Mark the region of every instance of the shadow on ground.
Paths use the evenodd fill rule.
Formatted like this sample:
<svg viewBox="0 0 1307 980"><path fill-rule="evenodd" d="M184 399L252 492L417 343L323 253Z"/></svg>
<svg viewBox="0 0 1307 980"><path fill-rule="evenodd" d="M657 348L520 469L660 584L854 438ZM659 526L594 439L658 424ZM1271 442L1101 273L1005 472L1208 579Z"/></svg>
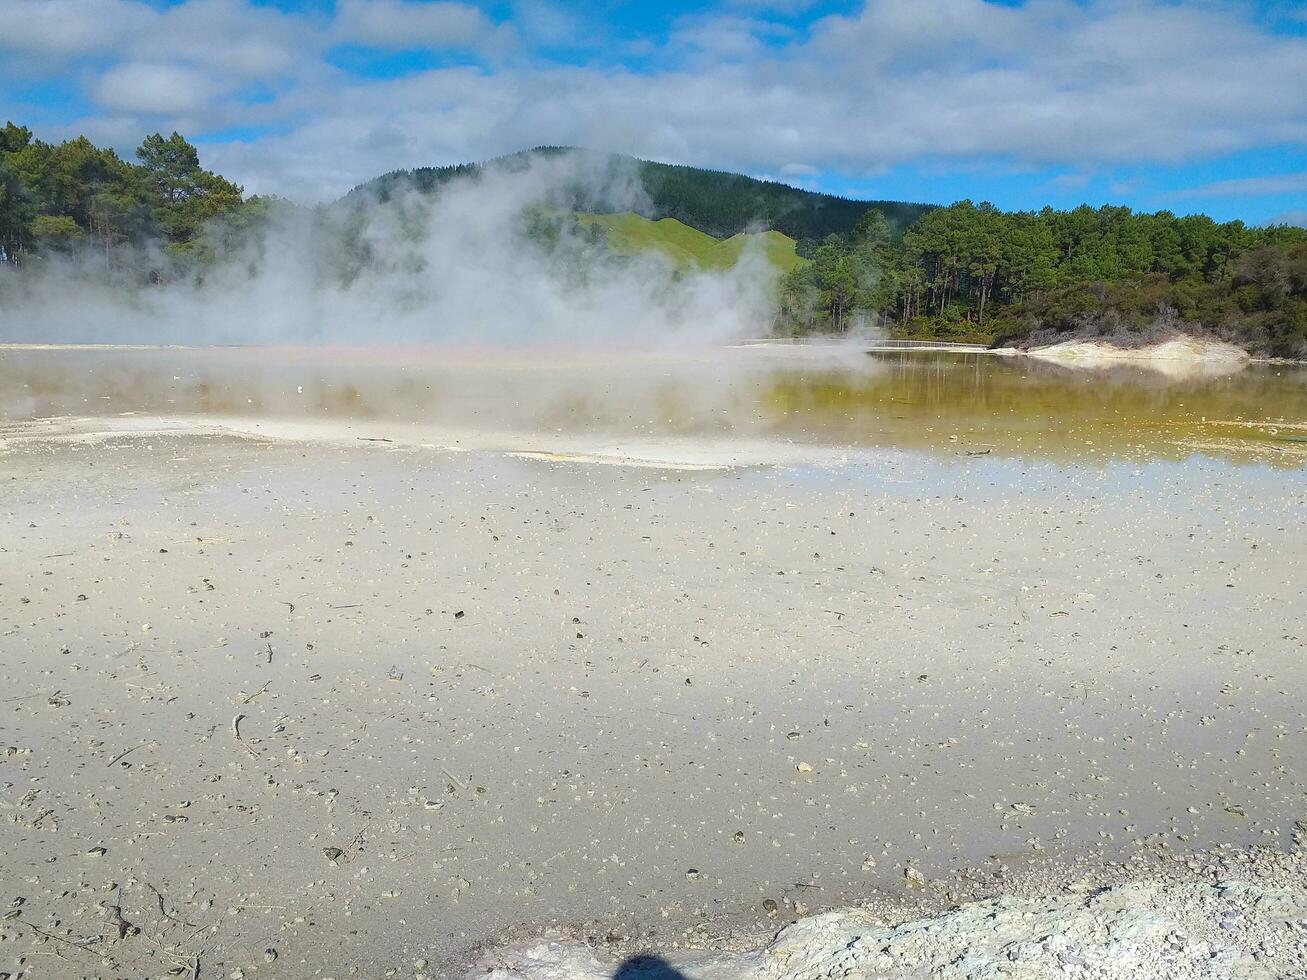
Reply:
<svg viewBox="0 0 1307 980"><path fill-rule="evenodd" d="M640 955L627 960L618 968L612 980L690 980L660 957L648 955Z"/></svg>

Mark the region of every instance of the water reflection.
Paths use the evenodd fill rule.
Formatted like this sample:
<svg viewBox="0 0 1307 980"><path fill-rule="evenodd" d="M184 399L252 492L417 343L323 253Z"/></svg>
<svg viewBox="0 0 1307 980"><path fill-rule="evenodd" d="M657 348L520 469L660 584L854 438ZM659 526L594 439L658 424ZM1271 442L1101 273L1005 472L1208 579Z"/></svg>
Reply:
<svg viewBox="0 0 1307 980"><path fill-rule="evenodd" d="M1093 372L1031 360L982 355L908 352L812 359L781 352L718 351L694 356L519 352L512 354L422 351L222 348L137 350L0 350L0 419L139 414L173 416L212 414L305 419L381 419L503 431L590 432L626 435L748 436L836 446L902 447L942 452L1088 461L1185 457L1196 453L1242 462L1301 467L1307 459L1307 368L1288 365L1253 365L1229 376L1176 378L1148 368L1125 367Z"/></svg>

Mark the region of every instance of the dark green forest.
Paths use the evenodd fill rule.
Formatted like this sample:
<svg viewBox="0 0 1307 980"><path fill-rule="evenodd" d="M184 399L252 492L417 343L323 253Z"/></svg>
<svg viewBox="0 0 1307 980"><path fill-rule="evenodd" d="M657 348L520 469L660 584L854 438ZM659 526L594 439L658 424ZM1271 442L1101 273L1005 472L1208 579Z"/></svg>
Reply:
<svg viewBox="0 0 1307 980"><path fill-rule="evenodd" d="M800 243L800 252L812 261L786 276L781 287L779 325L787 333L844 332L869 320L888 325L895 336L1014 343L1039 343L1071 337L1110 337L1124 343L1143 342L1175 330L1216 335L1264 355L1307 357L1307 229L1283 226L1251 228L1238 221L1219 224L1206 216L1136 213L1125 207L1080 207L1070 211L1004 212L991 205L963 201L927 212L901 234L875 210L867 212L849 233Z"/></svg>
<svg viewBox="0 0 1307 980"><path fill-rule="evenodd" d="M671 217L719 237L769 226L794 238L806 263L781 279L774 329L781 334L842 333L870 323L899 337L1027 344L1101 335L1124 343L1143 342L1175 329L1218 336L1265 355L1307 358L1307 230L1288 227L1251 228L1238 221L1218 223L1202 215L1144 214L1122 207L1080 207L1070 211L1004 212L989 204L962 201L947 207L847 200L735 175L580 151L577 178L552 205L584 212L626 210L630 201L603 198L594 188L621 186L620 175L637 177L647 217ZM269 214L298 215L314 223L314 245L343 279L378 257L358 234L366 209L409 189L433 194L454 178L475 176L485 166L526 169L535 157L579 153L561 148L540 148L481 165L397 171L360 186L335 205L305 210L276 199L245 197L241 187L201 167L197 150L179 134L148 136L130 162L82 137L50 144L11 122L0 133L0 265L37 268L56 255L93 256L104 267L135 283L202 274L205 267L257 238ZM603 243L592 243L587 261L602 260Z"/></svg>
<svg viewBox="0 0 1307 980"><path fill-rule="evenodd" d="M137 162L124 161L111 149L98 148L83 136L55 145L34 138L29 130L9 122L0 133L0 258L19 266L27 259L89 247L101 251L111 263L116 249L158 242L166 254L183 255L202 246L214 219L259 211L258 199L245 199L242 188L200 166L197 150L178 134L148 136L136 151Z"/></svg>

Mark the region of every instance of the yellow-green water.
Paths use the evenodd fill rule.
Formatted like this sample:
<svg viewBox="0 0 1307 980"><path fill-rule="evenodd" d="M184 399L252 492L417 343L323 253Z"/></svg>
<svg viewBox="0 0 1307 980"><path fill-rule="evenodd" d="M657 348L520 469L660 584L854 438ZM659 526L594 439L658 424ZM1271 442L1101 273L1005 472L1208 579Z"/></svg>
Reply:
<svg viewBox="0 0 1307 980"><path fill-rule="evenodd" d="M714 350L687 354L618 354L589 351L449 351L402 349L217 349L8 349L0 351L0 418L12 423L31 418L136 414L189 417L207 414L302 419L363 419L487 429L610 433L615 436L683 436L764 438L834 446L904 448L934 452L1091 463L1122 459L1183 459L1195 454L1239 462L1298 468L1307 463L1307 366L1255 364L1221 377L1176 377L1144 366L1092 370L983 354L905 352L811 356L803 351Z"/></svg>

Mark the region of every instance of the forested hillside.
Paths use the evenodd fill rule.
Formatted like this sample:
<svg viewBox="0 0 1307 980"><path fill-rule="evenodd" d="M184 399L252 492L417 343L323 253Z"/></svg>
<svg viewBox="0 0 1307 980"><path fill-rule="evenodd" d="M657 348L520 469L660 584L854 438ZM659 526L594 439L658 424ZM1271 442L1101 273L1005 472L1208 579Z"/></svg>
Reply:
<svg viewBox="0 0 1307 980"><path fill-rule="evenodd" d="M843 331L872 317L900 336L1019 341L1077 335L1143 339L1171 329L1207 332L1231 339L1259 353L1307 357L1307 230L1289 227L1250 228L1238 221L1219 224L1204 216L1136 213L1127 208L1082 206L1071 211L1004 212L990 205L964 201L928 212L901 235L875 210L868 212L849 234L830 236L809 252L813 261L787 275L781 288L780 323L783 332Z"/></svg>
<svg viewBox="0 0 1307 980"><path fill-rule="evenodd" d="M479 164L394 171L358 187L354 194L375 194L384 200L401 188L413 188L428 192L455 178L473 175L484 166L525 168L531 158L568 154L586 156L590 172L607 175L630 172L637 176L648 202L638 212L650 219L672 218L719 239L762 229L772 229L794 239L821 239L832 234L848 234L863 213L874 207L884 215L894 229L903 230L934 206L890 201L856 201L736 174L642 161L634 158L561 147L542 147ZM620 186L621 181L577 181L572 200L560 203L582 212L618 212L632 209L632 201L594 197L596 185Z"/></svg>
<svg viewBox="0 0 1307 980"><path fill-rule="evenodd" d="M763 226L797 239L821 239L828 235L848 233L865 212L874 207L884 215L892 227L902 230L933 207L928 205L888 201L858 201L800 190L780 183L759 180L741 175L640 161L640 176L658 217L673 217L717 237L726 237Z"/></svg>

